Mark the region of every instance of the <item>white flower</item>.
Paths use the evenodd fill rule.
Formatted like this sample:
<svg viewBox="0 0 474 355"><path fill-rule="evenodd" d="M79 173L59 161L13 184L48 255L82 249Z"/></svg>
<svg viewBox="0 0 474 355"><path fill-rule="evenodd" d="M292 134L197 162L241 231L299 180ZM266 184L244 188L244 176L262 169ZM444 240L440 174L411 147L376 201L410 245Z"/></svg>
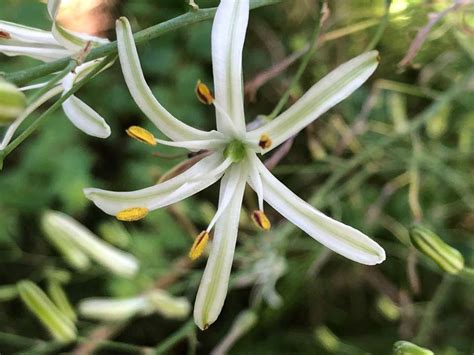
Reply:
<svg viewBox="0 0 474 355"><path fill-rule="evenodd" d="M69 31L59 25L55 19L61 0L48 0L48 11L53 24L50 32L5 21L0 21L0 52L8 56L27 56L47 62L76 55L90 43L93 46L108 43L106 39ZM78 128L89 135L101 138L107 138L110 134L110 128L102 117L90 107L75 96L71 96L62 105L64 112L71 122ZM10 141L19 125L23 122L26 117L48 100L57 95L66 92L71 89L75 81L82 78L102 61L99 59L81 64L72 72L66 75L58 85L44 94L29 106L8 129L0 145L0 150L4 149ZM23 90L35 89L43 86L45 84L38 84L23 88Z"/></svg>
<svg viewBox="0 0 474 355"><path fill-rule="evenodd" d="M208 228L199 235L189 255L194 258L201 254L209 237L209 232L215 226L210 253L198 292L194 310L195 323L203 330L217 319L226 297L238 230L239 216L245 187L248 182L258 195L259 210L252 213L254 221L263 229L270 229L270 223L263 212L265 200L285 217L315 239L334 251L352 260L369 265L377 264L385 260L385 252L378 244L360 232L323 214L294 194L268 171L256 155L267 153L297 133L326 111L349 95L367 80L378 66L377 51L365 53L340 66L315 85L295 104L272 121L253 131L246 131L243 101L242 78L242 53L249 12L249 0L222 0L215 16L212 32L212 52L215 93L215 101L208 88L198 82L197 91L198 97L205 103L213 103L216 109L217 131L207 132L193 128L180 121L162 107L153 95L144 78L140 65L129 22L124 17L117 21L117 31L119 55L125 79L132 96L139 107L171 141L155 140L150 133L136 127L129 128L128 134L145 142L165 144L195 151L206 150L201 160L179 175L151 187L131 192L114 192L91 188L85 189L86 196L105 212L123 220L136 220L143 217L151 210L161 208L184 199L206 188L221 179L218 209Z"/></svg>

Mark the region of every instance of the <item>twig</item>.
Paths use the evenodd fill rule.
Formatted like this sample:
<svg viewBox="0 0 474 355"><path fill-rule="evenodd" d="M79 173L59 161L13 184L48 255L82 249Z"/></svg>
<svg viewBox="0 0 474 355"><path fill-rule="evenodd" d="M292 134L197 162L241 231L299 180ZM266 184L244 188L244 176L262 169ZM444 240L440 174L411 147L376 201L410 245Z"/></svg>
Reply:
<svg viewBox="0 0 474 355"><path fill-rule="evenodd" d="M151 353L158 355L161 354L165 354L175 345L188 336L192 332L195 330L195 326L193 320L190 320L158 346Z"/></svg>
<svg viewBox="0 0 474 355"><path fill-rule="evenodd" d="M415 38L412 42L406 54L403 59L399 62L398 66L403 68L409 65L415 57L419 50L421 48L434 25L444 18L447 14L458 9L462 6L467 5L474 2L471 0L455 0L453 5L447 8L439 13L430 15L428 23L418 32Z"/></svg>
<svg viewBox="0 0 474 355"><path fill-rule="evenodd" d="M447 297L453 285L455 279L449 275L445 274L440 284L436 290L433 298L426 308L417 334L414 338L413 341L418 344L423 345L427 345L432 331L436 323L435 322L436 316Z"/></svg>
<svg viewBox="0 0 474 355"><path fill-rule="evenodd" d="M276 77L308 52L312 45L308 44L302 49L293 53L279 62L273 65L269 68L256 75L252 80L247 81L244 91L246 96L251 102L255 101L257 92L264 84ZM325 43L351 34L365 29L378 23L372 19L368 20L362 21L353 25L338 29L327 33L321 34L317 40L319 48Z"/></svg>
<svg viewBox="0 0 474 355"><path fill-rule="evenodd" d="M289 139L285 142L285 143L281 145L271 157L265 161L265 166L270 170L277 166L280 161L289 153L294 142L294 138L293 137Z"/></svg>
<svg viewBox="0 0 474 355"><path fill-rule="evenodd" d="M320 5L320 10L317 15L315 28L311 37L310 43L310 47L308 51L304 56L300 65L296 73L293 77L287 90L282 96L273 111L268 115L268 119L271 120L275 118L282 110L288 101L290 97L291 93L298 83L307 66L315 53L318 46L318 39L321 28L328 16L329 12L326 2L319 1Z"/></svg>
<svg viewBox="0 0 474 355"><path fill-rule="evenodd" d="M147 43L152 39L156 38L166 33L177 30L177 29L208 20L213 18L217 8L209 8L192 11L164 22L157 24L134 34L135 43L140 44ZM53 62L40 65L26 70L5 74L4 78L8 81L20 86L33 80L61 70L67 65L71 58L67 57ZM87 61L104 57L110 54L117 52L117 44L115 41L93 49L85 59ZM281 0L252 0L250 5L251 9L257 8L278 3Z"/></svg>

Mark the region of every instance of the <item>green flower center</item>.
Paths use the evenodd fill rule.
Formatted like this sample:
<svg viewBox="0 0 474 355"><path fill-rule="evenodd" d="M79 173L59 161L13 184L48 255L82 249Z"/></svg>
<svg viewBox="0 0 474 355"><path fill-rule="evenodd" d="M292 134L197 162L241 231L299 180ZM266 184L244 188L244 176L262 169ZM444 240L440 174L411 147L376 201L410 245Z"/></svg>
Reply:
<svg viewBox="0 0 474 355"><path fill-rule="evenodd" d="M230 158L234 163L238 163L244 159L246 155L246 151L244 143L238 140L233 140L228 144L223 153L226 158Z"/></svg>

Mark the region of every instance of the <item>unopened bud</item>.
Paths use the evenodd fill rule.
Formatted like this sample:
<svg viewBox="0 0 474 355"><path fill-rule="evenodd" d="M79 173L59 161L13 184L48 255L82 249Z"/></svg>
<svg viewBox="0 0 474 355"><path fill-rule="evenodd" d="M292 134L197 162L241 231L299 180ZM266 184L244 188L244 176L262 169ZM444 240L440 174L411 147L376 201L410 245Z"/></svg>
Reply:
<svg viewBox="0 0 474 355"><path fill-rule="evenodd" d="M24 110L26 106L26 97L16 86L1 79L0 80L0 125L8 125L14 121Z"/></svg>
<svg viewBox="0 0 474 355"><path fill-rule="evenodd" d="M2 285L4 286L0 286L0 302L9 301L15 299L18 295L18 290L16 285Z"/></svg>
<svg viewBox="0 0 474 355"><path fill-rule="evenodd" d="M76 337L77 330L73 322L64 315L53 303L40 288L30 281L22 281L17 284L19 294L23 302L28 308L42 323L50 332L53 337L59 341L67 343L73 341Z"/></svg>
<svg viewBox="0 0 474 355"><path fill-rule="evenodd" d="M424 226L416 225L410 229L410 238L414 246L421 252L430 258L444 271L450 274L458 274L464 267L464 259L461 253L444 242L440 237Z"/></svg>
<svg viewBox="0 0 474 355"><path fill-rule="evenodd" d="M90 298L82 300L79 304L78 308L80 315L86 318L104 321L121 321L126 320L138 314L149 314L148 309L149 308L147 299L143 296L139 296L125 299L101 298Z"/></svg>
<svg viewBox="0 0 474 355"><path fill-rule="evenodd" d="M79 247L66 237L61 228L58 228L53 219L47 217L49 214L45 214L41 221L42 229L49 242L61 253L65 261L72 267L78 270L85 270L90 266L90 262L89 258Z"/></svg>
<svg viewBox="0 0 474 355"><path fill-rule="evenodd" d="M191 309L191 305L187 299L183 297L176 297L163 290L156 289L148 293L146 296L150 304L153 308L156 311L167 318L174 319L182 319L186 318L189 314Z"/></svg>
<svg viewBox="0 0 474 355"><path fill-rule="evenodd" d="M71 304L65 292L62 287L59 283L55 281L51 281L48 285L47 291L51 299L61 312L72 321L77 321L77 316L72 305Z"/></svg>
<svg viewBox="0 0 474 355"><path fill-rule="evenodd" d="M341 345L341 341L339 339L328 327L324 326L319 326L315 331L315 336L318 341L323 348L329 352L336 352L340 346Z"/></svg>
<svg viewBox="0 0 474 355"><path fill-rule="evenodd" d="M385 296L382 296L377 299L376 306L380 313L386 318L391 321L394 321L400 318L400 308L389 298Z"/></svg>
<svg viewBox="0 0 474 355"><path fill-rule="evenodd" d="M394 344L393 349L393 355L434 355L434 353L430 350L416 345L407 341L398 341Z"/></svg>
<svg viewBox="0 0 474 355"><path fill-rule="evenodd" d="M49 226L56 234L61 235L73 245L87 255L89 258L94 260L115 274L125 277L133 277L138 270L139 264L136 258L132 255L116 248L103 241L81 224L69 216L60 212L52 211L47 211L43 217L43 223Z"/></svg>

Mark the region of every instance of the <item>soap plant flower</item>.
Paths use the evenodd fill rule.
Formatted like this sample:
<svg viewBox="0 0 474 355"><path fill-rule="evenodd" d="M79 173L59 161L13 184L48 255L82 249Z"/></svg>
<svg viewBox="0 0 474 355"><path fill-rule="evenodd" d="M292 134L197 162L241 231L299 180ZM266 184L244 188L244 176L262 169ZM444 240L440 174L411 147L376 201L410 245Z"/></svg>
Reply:
<svg viewBox="0 0 474 355"><path fill-rule="evenodd" d="M264 201L313 238L333 251L354 261L368 265L380 264L385 258L385 253L381 246L361 232L327 216L294 194L269 171L258 157L271 151L304 128L329 109L348 96L365 82L375 70L378 64L378 53L374 51L364 53L343 64L330 73L306 92L296 103L273 120L254 130L247 131L244 112L242 80L242 53L249 14L249 0L221 0L212 26L212 57L215 97L204 83L197 82L196 93L200 100L215 107L217 129L209 132L194 128L177 119L162 106L153 95L144 78L129 22L125 17L117 21L117 39L120 62L126 83L133 98L143 112L169 140L156 139L151 133L139 127L130 127L127 132L130 136L152 145L160 144L188 149L193 152L205 152L184 172L148 188L130 192L116 192L93 188L85 188L85 195L105 212L121 220L130 221L141 219L150 211L165 207L195 194L220 180L220 192L218 208L208 227L198 235L189 254L193 260L201 255L213 229L213 236L206 267L197 294L194 310L195 323L203 330L216 320L222 308L226 297L238 232L239 219L245 186L249 184L258 196L258 209L252 212L251 217L262 230L270 229L270 222L264 212Z"/></svg>

